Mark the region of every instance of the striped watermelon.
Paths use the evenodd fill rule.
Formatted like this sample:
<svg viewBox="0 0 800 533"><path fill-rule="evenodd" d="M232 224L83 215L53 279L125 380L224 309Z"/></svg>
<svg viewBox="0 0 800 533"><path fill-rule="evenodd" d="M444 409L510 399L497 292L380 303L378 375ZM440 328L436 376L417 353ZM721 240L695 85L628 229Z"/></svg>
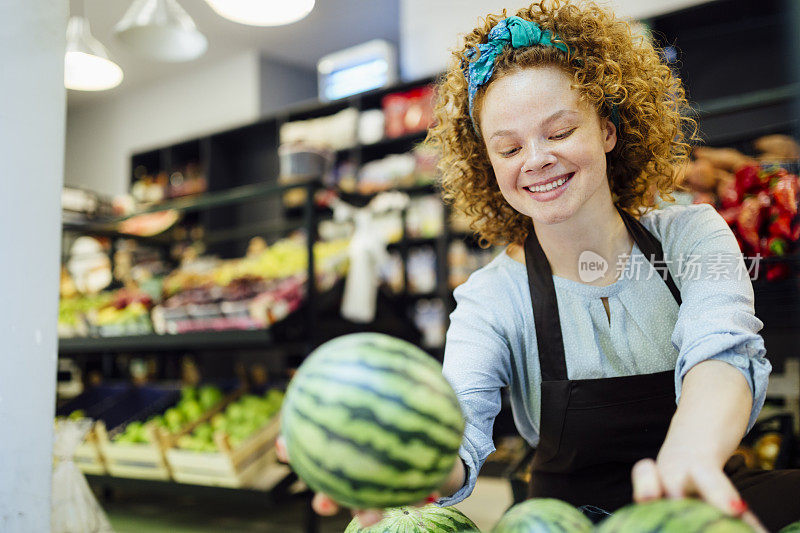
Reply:
<svg viewBox="0 0 800 533"><path fill-rule="evenodd" d="M556 499L536 498L525 501L514 506L505 513L493 530L493 533L587 533L593 531L593 524L582 512L566 502Z"/></svg>
<svg viewBox="0 0 800 533"><path fill-rule="evenodd" d="M421 501L445 482L456 460L464 429L464 421L455 394L441 373L441 366L436 360L412 344L383 334L358 333L340 337L322 345L312 353L300 367L288 387L282 410L282 428L292 469L315 491L322 492L344 505L355 508L377 508L396 507Z"/></svg>
<svg viewBox="0 0 800 533"><path fill-rule="evenodd" d="M353 519L346 529L344 533L456 533L479 532L477 526L465 515L453 507L442 507L432 504L424 507L403 507L387 509L383 520L377 524L366 528L361 528L357 518Z"/></svg>
<svg viewBox="0 0 800 533"><path fill-rule="evenodd" d="M631 504L619 510L600 524L597 533L630 533L646 531L654 533L667 532L696 533L752 533L752 528L739 519L726 515L720 510L702 501L694 499L681 499L677 500L661 499L639 504Z"/></svg>
<svg viewBox="0 0 800 533"><path fill-rule="evenodd" d="M780 530L779 533L800 533L800 521L798 521L790 524Z"/></svg>

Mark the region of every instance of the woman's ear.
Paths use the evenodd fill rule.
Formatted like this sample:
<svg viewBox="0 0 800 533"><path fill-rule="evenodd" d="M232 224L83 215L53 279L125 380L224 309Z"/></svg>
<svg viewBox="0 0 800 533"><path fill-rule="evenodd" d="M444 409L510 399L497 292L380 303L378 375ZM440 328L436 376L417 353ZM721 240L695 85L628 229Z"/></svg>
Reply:
<svg viewBox="0 0 800 533"><path fill-rule="evenodd" d="M601 123L603 138L604 150L606 154L613 150L617 142L617 128L610 119L604 118Z"/></svg>

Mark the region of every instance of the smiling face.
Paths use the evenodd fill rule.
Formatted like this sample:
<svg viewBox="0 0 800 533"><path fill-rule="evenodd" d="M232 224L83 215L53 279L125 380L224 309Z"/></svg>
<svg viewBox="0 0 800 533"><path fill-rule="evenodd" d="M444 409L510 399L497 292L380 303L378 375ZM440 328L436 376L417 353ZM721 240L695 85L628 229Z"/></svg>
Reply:
<svg viewBox="0 0 800 533"><path fill-rule="evenodd" d="M606 154L612 150L616 142L616 129L609 120L600 118L595 110L581 99L579 93L571 87L571 77L555 65L518 70L490 83L480 104L479 115L481 131L501 193L513 208L540 224L557 224L587 210L607 210L612 201L606 173Z"/></svg>

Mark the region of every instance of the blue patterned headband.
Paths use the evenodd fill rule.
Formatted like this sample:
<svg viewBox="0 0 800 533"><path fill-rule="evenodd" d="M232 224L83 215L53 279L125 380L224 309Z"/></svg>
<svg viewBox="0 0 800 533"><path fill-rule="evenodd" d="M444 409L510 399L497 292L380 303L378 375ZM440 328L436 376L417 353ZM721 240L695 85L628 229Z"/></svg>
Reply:
<svg viewBox="0 0 800 533"><path fill-rule="evenodd" d="M500 21L492 28L487 37L487 43L466 50L465 54L467 61L463 61L462 68L468 83L468 95L469 111L474 130L480 136L473 114L473 102L478 89L487 84L493 75L496 59L509 43L514 49L537 45L554 47L568 54L569 48L562 42L554 42L558 37L541 28L534 22L513 16ZM619 118L616 105L611 104L611 120L619 129Z"/></svg>

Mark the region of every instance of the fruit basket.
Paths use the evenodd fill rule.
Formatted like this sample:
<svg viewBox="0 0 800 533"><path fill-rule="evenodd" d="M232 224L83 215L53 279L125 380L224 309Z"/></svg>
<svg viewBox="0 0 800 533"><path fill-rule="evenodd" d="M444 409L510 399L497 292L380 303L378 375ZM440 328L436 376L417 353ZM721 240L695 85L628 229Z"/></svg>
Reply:
<svg viewBox="0 0 800 533"><path fill-rule="evenodd" d="M216 386L200 387L201 394L204 390L216 390L199 402L197 389L188 386L181 389L165 387L142 387L134 389L120 404L117 416L108 423L98 422L95 429L100 450L105 459L108 472L113 476L166 480L172 478L164 453L181 435L192 431L195 427L208 419L241 394L241 390L230 386L226 396Z"/></svg>
<svg viewBox="0 0 800 533"><path fill-rule="evenodd" d="M121 398L125 396L130 387L126 384L108 384L91 388L58 408L56 414L57 418L63 417L72 419L81 418L89 418L96 421L102 420L105 413L111 409ZM84 473L101 475L106 473L105 461L100 451L93 425L82 442L76 449L74 456L74 462Z"/></svg>
<svg viewBox="0 0 800 533"><path fill-rule="evenodd" d="M229 404L226 409L211 417L208 423L198 425L192 433L183 433L166 452L167 461L176 481L185 483L238 488L245 487L269 490L289 474L291 469L277 461L275 442L280 430L279 411L283 394L278 388L272 388L264 393L246 394L239 401Z"/></svg>

